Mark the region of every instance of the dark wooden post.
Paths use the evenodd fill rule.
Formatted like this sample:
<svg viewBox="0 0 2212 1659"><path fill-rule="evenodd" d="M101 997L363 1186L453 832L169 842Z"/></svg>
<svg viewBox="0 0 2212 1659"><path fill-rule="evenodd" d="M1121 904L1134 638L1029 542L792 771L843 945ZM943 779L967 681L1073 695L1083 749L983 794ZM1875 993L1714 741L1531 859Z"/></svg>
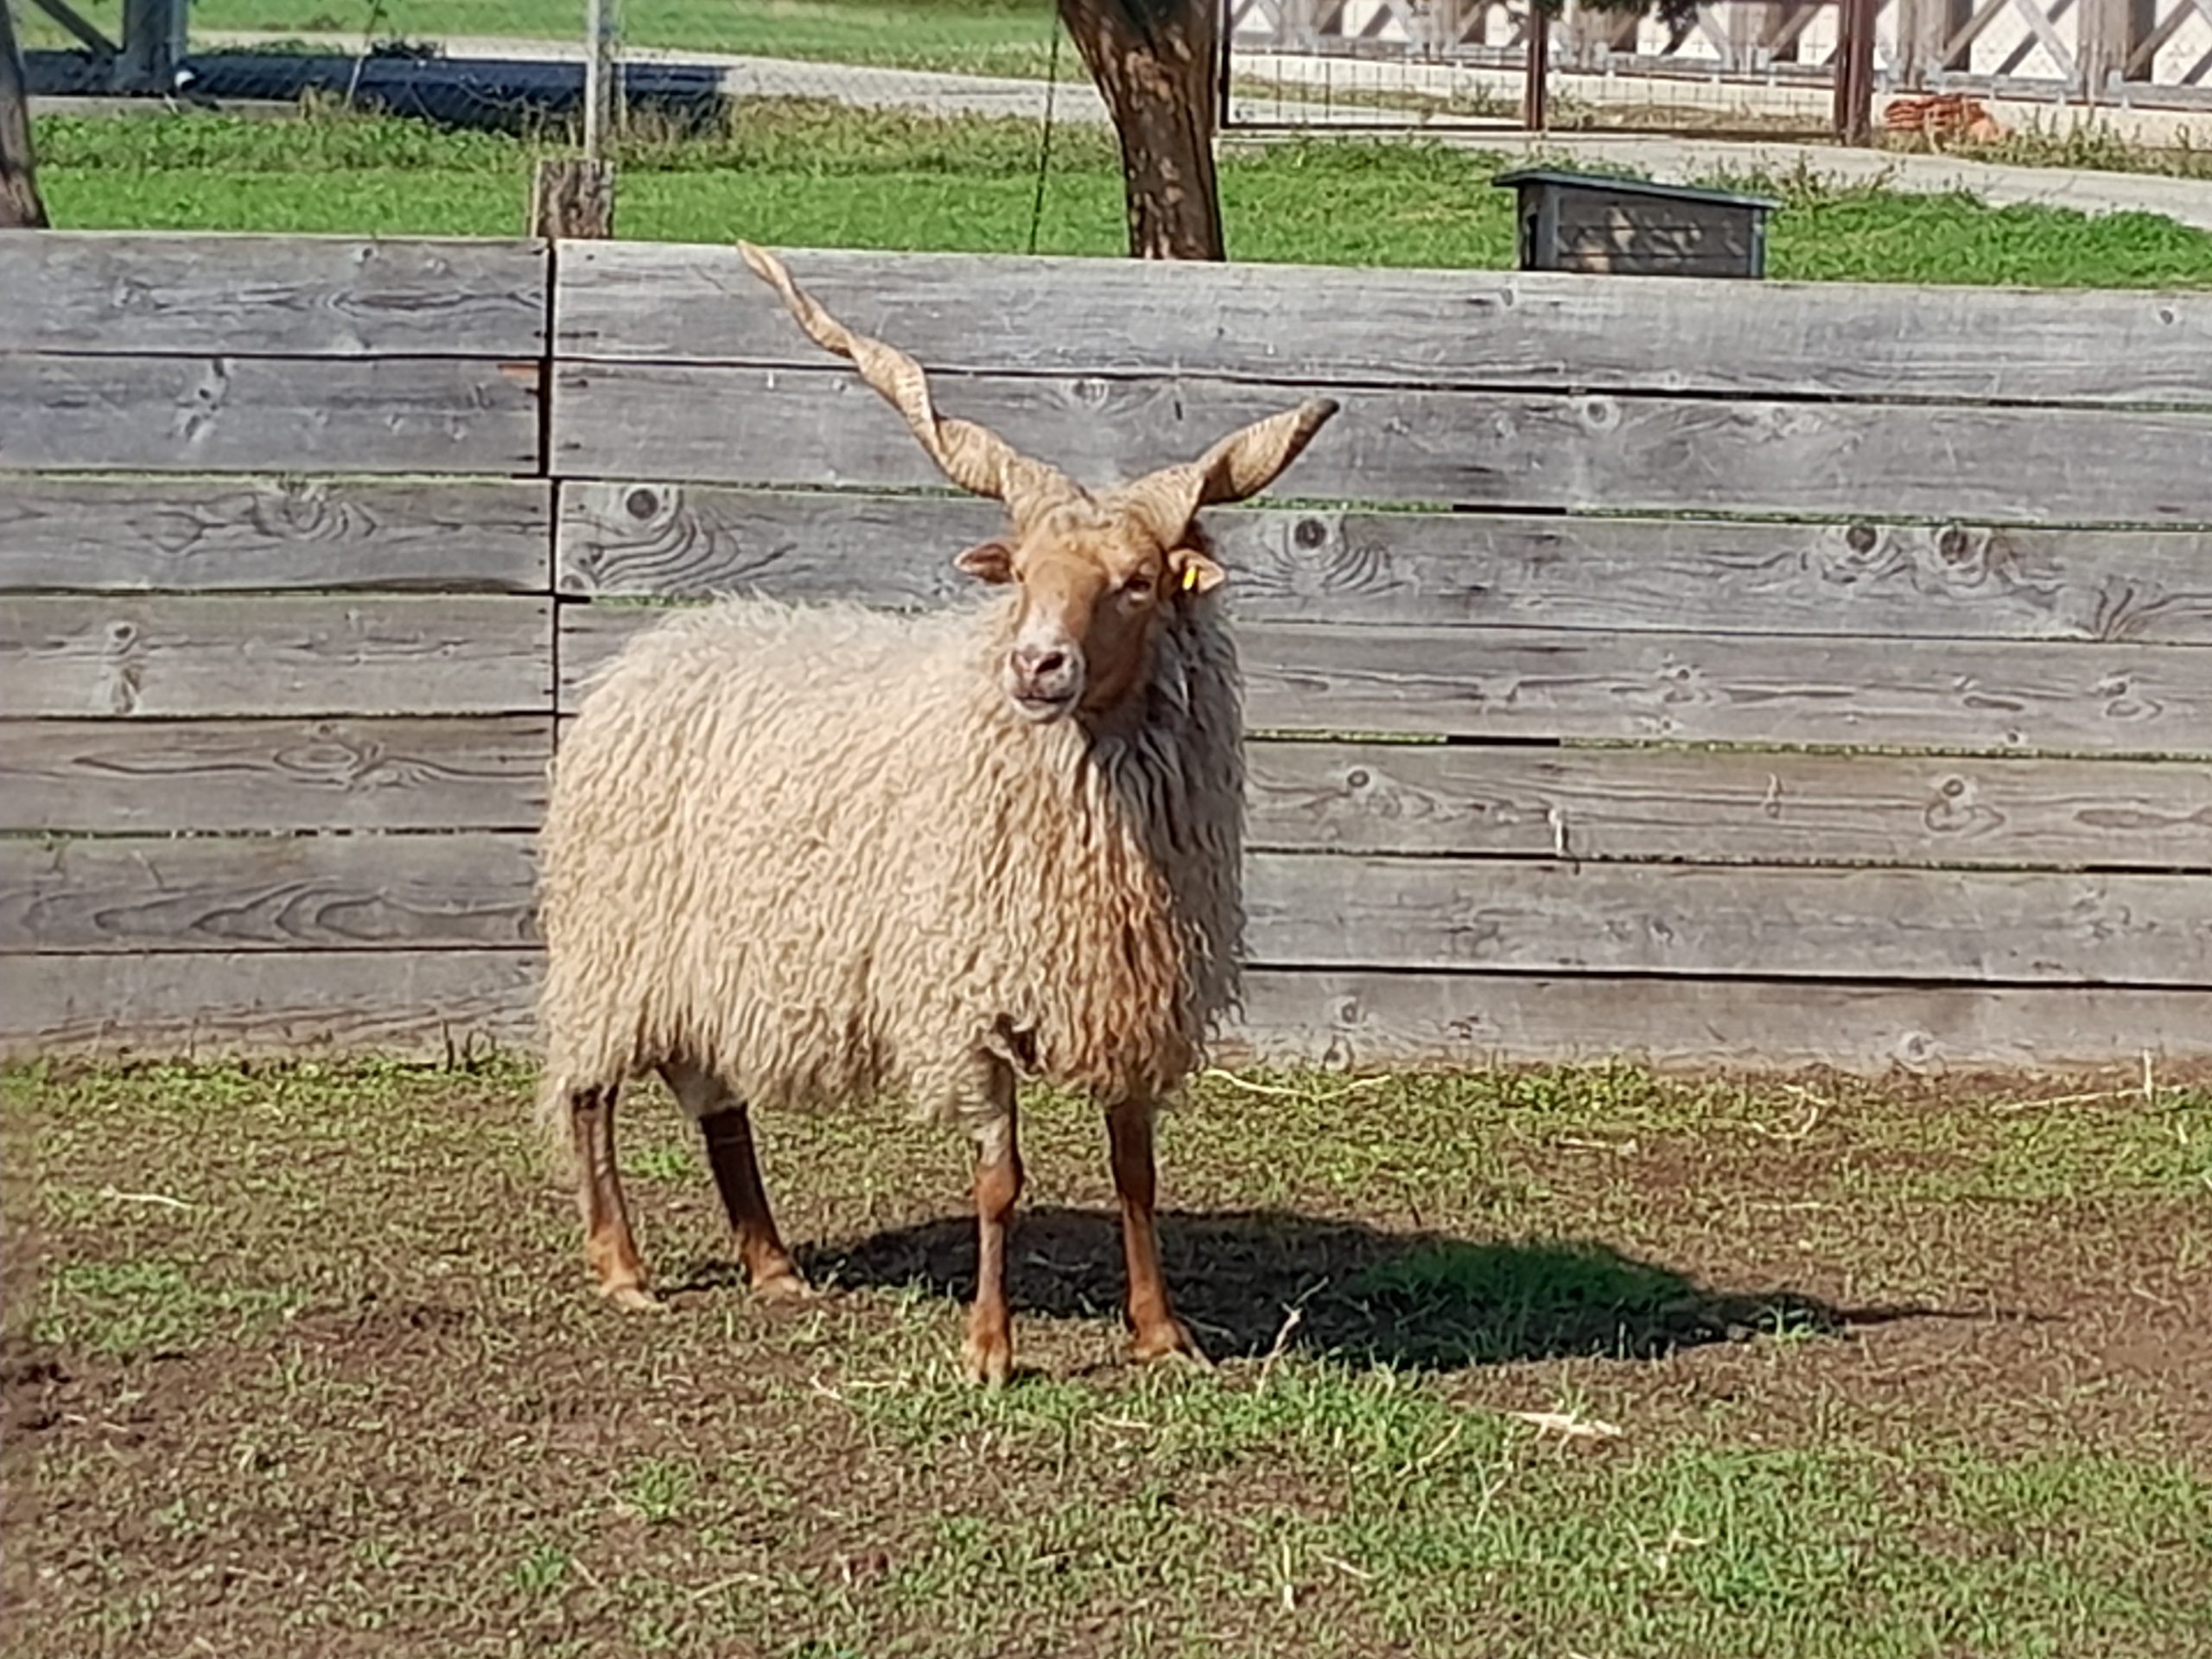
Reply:
<svg viewBox="0 0 2212 1659"><path fill-rule="evenodd" d="M1522 124L1525 130L1541 132L1548 130L1548 93L1551 14L1539 0L1531 0L1526 26Z"/></svg>
<svg viewBox="0 0 2212 1659"><path fill-rule="evenodd" d="M48 221L37 184L24 69L7 0L0 0L0 229L35 229L46 227Z"/></svg>
<svg viewBox="0 0 2212 1659"><path fill-rule="evenodd" d="M1876 13L1880 0L1839 0L1839 38L1834 59L1833 126L1837 139L1847 144L1864 145L1871 141Z"/></svg>
<svg viewBox="0 0 2212 1659"><path fill-rule="evenodd" d="M186 49L186 0L124 0L122 18L122 49L112 74L118 91L164 93L171 90L175 73Z"/></svg>

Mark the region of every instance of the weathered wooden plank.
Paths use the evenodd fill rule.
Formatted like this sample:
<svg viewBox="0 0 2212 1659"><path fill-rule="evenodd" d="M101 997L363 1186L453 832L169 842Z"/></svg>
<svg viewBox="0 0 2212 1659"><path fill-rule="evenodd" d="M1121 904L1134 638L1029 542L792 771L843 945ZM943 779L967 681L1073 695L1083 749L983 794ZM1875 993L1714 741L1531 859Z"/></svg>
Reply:
<svg viewBox="0 0 2212 1659"><path fill-rule="evenodd" d="M2146 1052L2165 1065L2201 1062L2212 1053L2212 991L2065 987L1930 987L1784 982L1257 970L1248 976L1245 1013L1222 1032L1218 1058L1357 1067L1636 1060L1669 1069L1833 1067L1859 1072L1995 1068L2049 1069L2137 1063ZM0 957L0 1060L95 1053L173 1057L356 1052L429 1058L493 1047L531 1048L541 954L524 950L320 951Z"/></svg>
<svg viewBox="0 0 2212 1659"><path fill-rule="evenodd" d="M448 835L127 837L56 842L0 841L0 954L329 948L425 949L525 946L535 943L533 864L528 836L465 832Z"/></svg>
<svg viewBox="0 0 2212 1659"><path fill-rule="evenodd" d="M1248 975L1243 1018L1223 1035L1222 1054L1360 1067L1637 1059L1671 1069L1778 1069L1819 1065L1865 1073L1909 1069L2055 1068L2138 1062L2145 1052L2175 1064L2212 1058L2212 990L2047 987L1942 987L1720 979L1261 971Z"/></svg>
<svg viewBox="0 0 2212 1659"><path fill-rule="evenodd" d="M1241 375L1347 385L1444 384L1708 391L1745 395L2204 403L2212 400L2212 297L2199 294L2031 292L1935 287L1676 280L1656 293L1627 282L1550 274L1139 263L1094 257L1034 257L800 250L784 254L797 279L844 321L915 353L927 366L1048 373ZM653 358L810 366L817 352L730 246L616 243L563 251L556 297L556 350L566 358Z"/></svg>
<svg viewBox="0 0 2212 1659"><path fill-rule="evenodd" d="M533 829L543 812L551 741L549 715L478 717L189 721L73 720L0 721L0 831L80 833Z"/></svg>
<svg viewBox="0 0 2212 1659"><path fill-rule="evenodd" d="M0 354L0 469L321 472L359 474L528 474L539 472L538 365L428 358L344 359Z"/></svg>
<svg viewBox="0 0 2212 1659"><path fill-rule="evenodd" d="M1882 868L1716 867L1255 855L1247 867L1248 950L1255 964L1287 967L1724 975L2078 984L2212 985L2212 878L2188 875Z"/></svg>
<svg viewBox="0 0 2212 1659"><path fill-rule="evenodd" d="M1944 758L1865 753L1262 741L1247 747L1249 846L1287 852L1497 855L1709 862L2054 865L2212 871L2212 766L2119 760Z"/></svg>
<svg viewBox="0 0 2212 1659"><path fill-rule="evenodd" d="M14 296L0 315L0 351L341 356L403 353L531 357L543 353L549 261L543 244L524 241L382 239L321 236L60 232L0 245L0 291Z"/></svg>
<svg viewBox="0 0 2212 1659"><path fill-rule="evenodd" d="M703 597L719 592L758 590L786 600L842 599L896 607L930 605L975 594L977 582L953 569L952 558L968 545L1005 530L1005 513L997 504L976 499L741 490L665 484L585 481L563 484L555 563L556 590L569 595Z"/></svg>
<svg viewBox="0 0 2212 1659"><path fill-rule="evenodd" d="M1342 627L1267 623L1238 629L1249 726L1262 730L1490 738L1878 746L1979 750L2081 750L2192 755L2212 753L2212 657L2202 652L2123 643L1896 640L1500 628ZM665 607L567 604L560 608L560 708L572 712L582 678Z"/></svg>
<svg viewBox="0 0 2212 1659"><path fill-rule="evenodd" d="M1592 518L1532 516L1218 509L1205 520L1232 575L1229 601L1240 620L1675 629L1688 617L1710 632L1861 633L1900 637L2097 639L2212 644L2212 531ZM950 567L957 551L1003 528L999 507L974 499L743 490L714 486L581 482L563 487L557 585L567 594L696 595L752 588L792 600L832 597L899 607L969 595L976 585Z"/></svg>
<svg viewBox="0 0 2212 1659"><path fill-rule="evenodd" d="M1787 514L1875 514L2010 523L2212 524L2212 414L2194 411L1808 404L1523 391L1342 391L1343 411L1270 493L1306 499L1440 503L1485 507ZM554 378L553 469L563 476L880 487L942 486L943 480L892 409L846 371L608 363L560 365ZM1020 446L1096 485L1194 457L1226 432L1287 408L1317 388L1162 375L1135 379L973 375L938 377L938 408L998 429Z"/></svg>
<svg viewBox="0 0 2212 1659"><path fill-rule="evenodd" d="M2121 643L1897 640L1504 629L1355 629L1269 624L1240 629L1249 721L1255 728L1488 737L1916 747L2003 750L2050 749L2201 754L2212 749L2212 659L2197 651Z"/></svg>
<svg viewBox="0 0 2212 1659"><path fill-rule="evenodd" d="M195 590L309 588L322 590L543 591L547 585L552 513L550 484L531 480L411 481L272 479L92 479L23 476L0 479L0 590Z"/></svg>
<svg viewBox="0 0 2212 1659"><path fill-rule="evenodd" d="M177 952L0 957L0 1058L17 1061L70 1053L132 1053L165 1056L280 1055L348 1050L432 1059L493 1046L528 1046L542 955L531 950Z"/></svg>
<svg viewBox="0 0 2212 1659"><path fill-rule="evenodd" d="M0 608L0 709L13 716L243 716L537 713L544 711L550 690L550 600L520 596L452 596L408 598L71 596L15 598Z"/></svg>

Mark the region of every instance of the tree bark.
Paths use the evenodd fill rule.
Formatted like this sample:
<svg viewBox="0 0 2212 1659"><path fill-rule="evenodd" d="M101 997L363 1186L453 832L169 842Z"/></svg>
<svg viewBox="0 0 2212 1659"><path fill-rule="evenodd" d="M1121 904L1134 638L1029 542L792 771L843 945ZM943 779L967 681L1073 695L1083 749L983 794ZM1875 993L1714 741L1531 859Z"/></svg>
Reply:
<svg viewBox="0 0 2212 1659"><path fill-rule="evenodd" d="M24 67L8 3L0 0L0 229L44 228L49 224L36 181Z"/></svg>
<svg viewBox="0 0 2212 1659"><path fill-rule="evenodd" d="M1213 149L1217 116L1217 59L1220 25L1219 0L1058 0L1059 13L1113 117L1122 150L1131 255L1140 258L1222 260L1227 257Z"/></svg>

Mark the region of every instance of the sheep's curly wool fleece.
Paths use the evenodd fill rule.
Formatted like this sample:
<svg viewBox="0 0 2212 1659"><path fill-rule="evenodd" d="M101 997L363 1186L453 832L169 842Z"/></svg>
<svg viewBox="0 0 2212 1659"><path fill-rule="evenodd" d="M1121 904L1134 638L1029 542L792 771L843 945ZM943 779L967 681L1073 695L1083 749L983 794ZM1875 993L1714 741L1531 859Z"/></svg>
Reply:
<svg viewBox="0 0 2212 1659"><path fill-rule="evenodd" d="M558 753L542 844L541 921L550 959L539 1012L546 1052L544 1110L561 1113L570 1090L607 1086L671 1059L715 1071L753 1106L826 1104L893 1093L926 1114L970 1122L993 1116L993 1055L1052 1082L1111 1099L1164 1094L1198 1062L1210 1025L1238 995L1243 779L1237 662L1211 597L1180 598L1154 631L1149 676L1103 728L1025 721L998 683L1019 598L1009 593L976 608L903 617L849 605L797 607L748 597L676 613L635 639L595 679Z"/></svg>

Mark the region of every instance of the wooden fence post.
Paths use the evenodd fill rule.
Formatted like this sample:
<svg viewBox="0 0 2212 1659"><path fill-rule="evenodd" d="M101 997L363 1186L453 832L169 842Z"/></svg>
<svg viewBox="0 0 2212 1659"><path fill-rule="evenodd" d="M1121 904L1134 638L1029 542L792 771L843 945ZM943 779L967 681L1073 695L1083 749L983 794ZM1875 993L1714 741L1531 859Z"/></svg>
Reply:
<svg viewBox="0 0 2212 1659"><path fill-rule="evenodd" d="M186 41L186 0L124 0L121 25L121 54L114 67L114 84L118 91L144 92L168 92L178 65L184 55Z"/></svg>
<svg viewBox="0 0 2212 1659"><path fill-rule="evenodd" d="M539 160L534 175L528 227L529 235L547 239L611 238L613 229L615 169L612 162L581 157L556 157Z"/></svg>
<svg viewBox="0 0 2212 1659"><path fill-rule="evenodd" d="M613 233L614 167L604 156L607 136L619 112L616 0L587 0L581 157L550 158L538 162L533 181L528 234L548 239L610 238Z"/></svg>
<svg viewBox="0 0 2212 1659"><path fill-rule="evenodd" d="M1839 38L1834 58L1833 125L1836 138L1847 144L1863 146L1871 142L1876 19L1879 0L1839 0Z"/></svg>
<svg viewBox="0 0 2212 1659"><path fill-rule="evenodd" d="M1552 15L1539 0L1531 0L1526 24L1524 84L1522 103L1522 127L1529 131L1547 131L1548 118L1549 37Z"/></svg>
<svg viewBox="0 0 2212 1659"><path fill-rule="evenodd" d="M2157 28L2155 0L2082 0L2075 68L2083 98L2093 105L2101 102L2111 82L2150 79L2150 62L2131 67L2133 60Z"/></svg>

